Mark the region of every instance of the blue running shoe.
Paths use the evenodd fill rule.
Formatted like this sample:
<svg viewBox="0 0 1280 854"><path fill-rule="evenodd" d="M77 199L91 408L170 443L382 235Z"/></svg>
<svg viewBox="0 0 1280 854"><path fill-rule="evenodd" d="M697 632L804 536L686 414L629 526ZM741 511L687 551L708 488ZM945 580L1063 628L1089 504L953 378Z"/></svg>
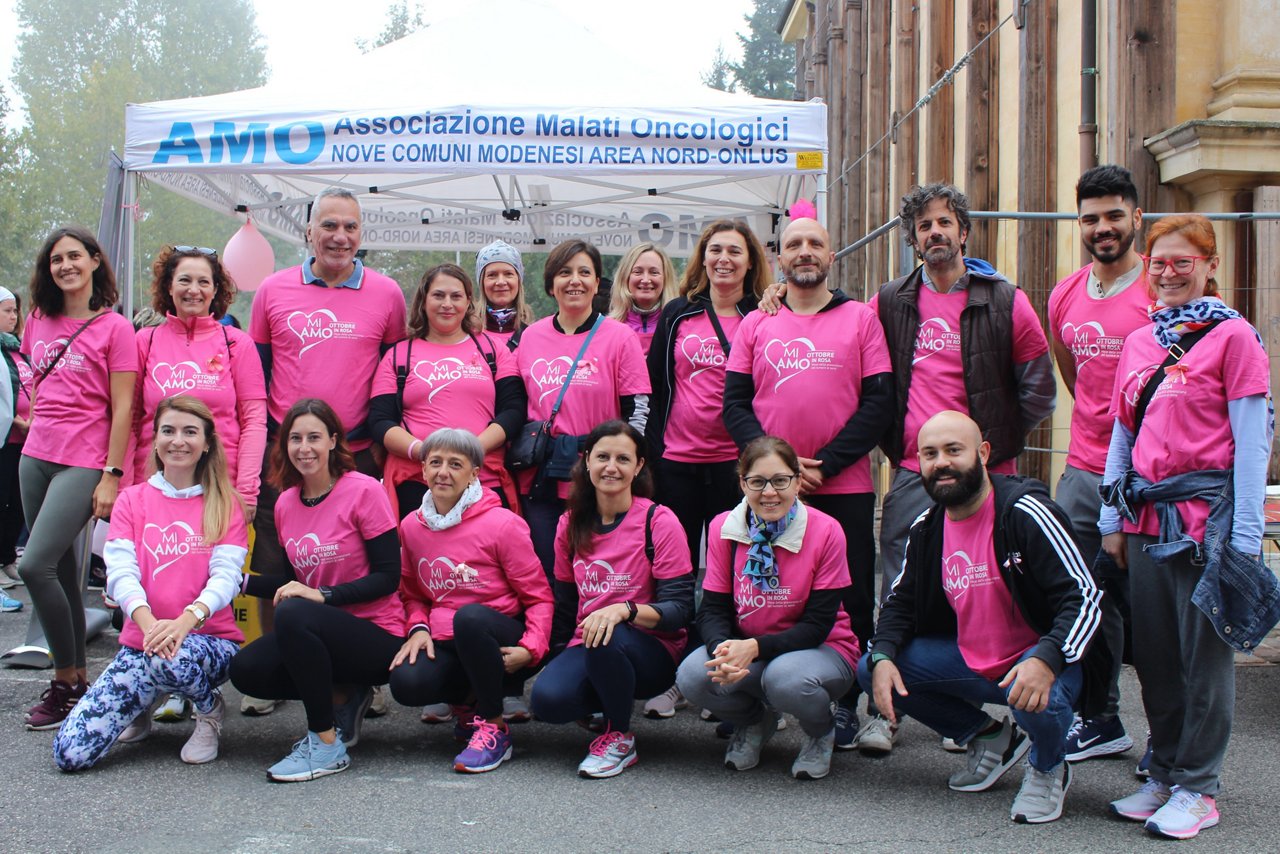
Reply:
<svg viewBox="0 0 1280 854"><path fill-rule="evenodd" d="M309 731L304 738L295 743L291 753L267 770L269 780L276 782L303 782L342 772L350 768L350 760L345 746L340 738L335 738L333 744L325 744L316 733Z"/></svg>

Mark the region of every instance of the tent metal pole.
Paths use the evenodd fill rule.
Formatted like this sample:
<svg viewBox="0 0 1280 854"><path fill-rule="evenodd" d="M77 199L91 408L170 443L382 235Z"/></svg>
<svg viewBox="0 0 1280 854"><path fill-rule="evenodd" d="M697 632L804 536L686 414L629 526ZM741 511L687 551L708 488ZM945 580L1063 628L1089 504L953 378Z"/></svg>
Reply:
<svg viewBox="0 0 1280 854"><path fill-rule="evenodd" d="M827 208L827 196L828 192L826 178L827 174L825 170L816 175L817 188L816 192L815 203L818 221L822 225L826 228L828 219Z"/></svg>
<svg viewBox="0 0 1280 854"><path fill-rule="evenodd" d="M134 214L137 201L138 177L136 172L125 170L122 205L125 213L121 220L121 256L118 261L117 272L124 271L124 311L126 319L132 321L134 314L134 262L136 235L136 218Z"/></svg>

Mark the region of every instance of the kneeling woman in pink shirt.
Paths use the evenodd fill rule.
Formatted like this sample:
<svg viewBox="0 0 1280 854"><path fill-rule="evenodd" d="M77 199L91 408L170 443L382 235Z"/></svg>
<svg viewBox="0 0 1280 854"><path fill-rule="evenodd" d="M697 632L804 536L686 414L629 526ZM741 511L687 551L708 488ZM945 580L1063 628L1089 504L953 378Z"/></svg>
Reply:
<svg viewBox="0 0 1280 854"><path fill-rule="evenodd" d="M798 501L800 465L795 450L780 438L765 436L748 443L739 460L739 475L745 498L737 507L714 518L709 530L704 595L696 620L706 646L695 648L679 667L677 684L689 701L736 725L724 762L729 768L745 772L758 764L763 744L777 731L777 712L795 715L806 738L790 772L798 779L818 779L828 775L834 742L833 706L852 685L860 649L841 599L850 582L843 531L833 518Z"/></svg>
<svg viewBox="0 0 1280 854"><path fill-rule="evenodd" d="M285 413L272 454L272 479L282 491L274 511L279 540L290 565L288 573L246 576L245 591L252 596L272 597L276 606L274 631L246 646L233 661L230 680L244 694L267 699L302 699L309 729L285 758L268 769L268 778L277 782L300 782L343 771L351 764L346 750L358 741L362 720L372 700L371 686L387 683L391 663L404 640L404 609L396 594L399 583L399 548L395 517L380 482L358 472L346 441L346 429L330 406L319 399L302 399Z"/></svg>
<svg viewBox="0 0 1280 854"><path fill-rule="evenodd" d="M247 550L247 532L243 508L229 479L225 455L209 408L191 396L168 397L158 404L153 427L153 465L158 473L120 493L114 505L104 556L107 568L107 591L128 617L120 636L121 647L112 662L65 719L53 743L54 760L65 771L83 770L95 764L115 742L139 742L150 733L152 705L160 693L172 692L191 698L195 708L195 730L180 752L184 763L203 764L217 757L224 703L217 687L227 680L229 665L243 638L228 607L238 590Z"/></svg>
<svg viewBox="0 0 1280 854"><path fill-rule="evenodd" d="M476 435L461 429L441 428L424 439L423 477L429 488L419 509L405 517L400 526L402 544L400 596L406 607L409 636L394 659L390 687L399 703L414 706L448 702L453 708L456 736L469 744L454 760L455 771L473 773L493 770L512 755L512 742L502 715L505 682L524 679L547 653L553 609L551 590L532 546L528 526L520 516L502 507L497 494L481 486L479 476L485 453Z"/></svg>
<svg viewBox="0 0 1280 854"><path fill-rule="evenodd" d="M671 685L693 607L693 577L688 546L680 523L670 510L651 501L652 481L646 465L644 437L631 425L617 420L598 425L587 437L583 458L574 466L567 512L560 517L555 540L555 615L552 634L552 649L568 644L537 678L531 698L535 716L549 723L567 723L603 713L604 733L593 741L578 770L582 777L602 778L618 775L638 759L630 723L634 699L652 697Z"/></svg>

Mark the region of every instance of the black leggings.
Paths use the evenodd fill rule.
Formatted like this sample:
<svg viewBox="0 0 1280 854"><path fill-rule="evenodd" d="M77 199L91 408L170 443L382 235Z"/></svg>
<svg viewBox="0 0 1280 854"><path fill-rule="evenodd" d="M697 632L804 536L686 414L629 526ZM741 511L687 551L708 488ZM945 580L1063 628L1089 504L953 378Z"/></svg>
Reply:
<svg viewBox="0 0 1280 854"><path fill-rule="evenodd" d="M0 565L17 563L16 547L24 525L24 518L19 485L19 462L23 448L23 444L10 442L0 449Z"/></svg>
<svg viewBox="0 0 1280 854"><path fill-rule="evenodd" d="M234 686L245 695L269 699L302 699L306 710L308 730L319 733L333 728L333 693L335 684L365 686L386 684L392 660L403 644L403 639L388 632L371 621L351 614L339 608L300 598L289 598L276 606L274 631L245 646L231 661L230 678Z"/></svg>
<svg viewBox="0 0 1280 854"><path fill-rule="evenodd" d="M533 672L528 669L511 675L505 674L500 647L517 645L525 630L525 623L481 604L473 603L463 607L455 614L453 622L454 639L434 641L435 659L430 659L422 652L412 666L406 661L391 671L390 686L393 697L402 705L417 706L445 702L455 705L465 704L474 694L477 715L487 720L498 717L503 711L503 697L512 684L519 685Z"/></svg>
<svg viewBox="0 0 1280 854"><path fill-rule="evenodd" d="M675 513L685 532L696 575L702 563L701 545L703 536L715 516L736 506L742 497L738 484L736 461L712 463L685 463L660 458L655 467L656 491L657 500Z"/></svg>

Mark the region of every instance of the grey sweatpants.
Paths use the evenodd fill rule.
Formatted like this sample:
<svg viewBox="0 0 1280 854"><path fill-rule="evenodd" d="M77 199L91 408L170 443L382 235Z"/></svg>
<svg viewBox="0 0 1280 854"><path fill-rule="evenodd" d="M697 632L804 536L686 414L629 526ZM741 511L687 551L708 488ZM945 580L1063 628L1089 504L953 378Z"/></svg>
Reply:
<svg viewBox="0 0 1280 854"><path fill-rule="evenodd" d="M1154 748L1149 771L1153 779L1213 797L1220 791L1220 773L1230 736L1235 702L1233 650L1219 638L1208 619L1190 600L1202 571L1185 553L1166 563L1156 563L1143 550L1143 545L1155 542L1155 538L1143 535L1128 535L1127 550L1131 583L1134 659Z"/></svg>
<svg viewBox="0 0 1280 854"><path fill-rule="evenodd" d="M879 599L882 604L889 592L893 582L901 571L910 527L916 518L934 503L925 490L920 474L900 466L894 472L889 490L883 496L878 559L881 577Z"/></svg>
<svg viewBox="0 0 1280 854"><path fill-rule="evenodd" d="M826 645L786 653L768 662L756 661L750 665L749 674L738 682L726 685L712 683L705 665L710 657L704 645L698 645L681 664L677 673L677 684L688 701L742 728L759 722L765 713L765 707L795 716L806 734L811 737L820 737L830 732L834 724L832 703L846 694L854 680L854 671L842 656Z"/></svg>
<svg viewBox="0 0 1280 854"><path fill-rule="evenodd" d="M19 572L29 591L56 668L86 667L86 627L78 564L72 549L73 542L92 516L92 495L102 476L102 470L61 465L23 456L19 464L20 489L29 538L19 565Z"/></svg>
<svg viewBox="0 0 1280 854"><path fill-rule="evenodd" d="M1087 563L1091 567L1101 548L1101 537L1097 525L1102 501L1098 491L1103 476L1067 465L1057 485L1054 500L1070 518L1079 550ZM1104 595L1102 602L1102 634L1113 655L1112 669L1109 679L1106 705L1103 717L1111 718L1119 713L1119 679L1125 643L1123 615L1113 595ZM1114 585L1127 583L1125 578L1110 577L1106 579L1094 579L1104 584L1104 589L1111 589Z"/></svg>

